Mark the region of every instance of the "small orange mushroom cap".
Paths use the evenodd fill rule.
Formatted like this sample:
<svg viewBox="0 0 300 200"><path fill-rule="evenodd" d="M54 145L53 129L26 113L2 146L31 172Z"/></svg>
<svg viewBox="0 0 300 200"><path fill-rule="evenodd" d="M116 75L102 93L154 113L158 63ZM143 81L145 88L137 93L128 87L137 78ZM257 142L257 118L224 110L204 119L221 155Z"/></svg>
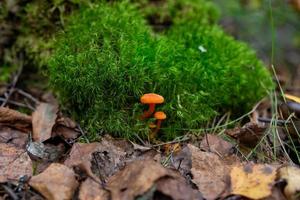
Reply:
<svg viewBox="0 0 300 200"><path fill-rule="evenodd" d="M154 117L158 120L163 120L167 118L165 117L167 117L165 113L161 111L158 111L154 113Z"/></svg>
<svg viewBox="0 0 300 200"><path fill-rule="evenodd" d="M163 97L160 95L153 93L147 93L149 94L144 94L140 99L141 103L146 104L160 104L164 102L164 97Z"/></svg>

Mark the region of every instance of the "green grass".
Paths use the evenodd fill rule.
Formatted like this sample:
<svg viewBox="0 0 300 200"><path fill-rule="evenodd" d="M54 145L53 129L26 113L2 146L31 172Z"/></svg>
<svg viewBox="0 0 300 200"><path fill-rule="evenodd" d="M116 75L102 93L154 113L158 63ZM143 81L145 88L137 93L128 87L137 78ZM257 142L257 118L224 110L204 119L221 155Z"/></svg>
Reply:
<svg viewBox="0 0 300 200"><path fill-rule="evenodd" d="M141 4L135 6L125 1L119 2L94 4L90 7L82 8L77 14L72 16L64 31L57 38L54 48L54 53L49 63L50 78L51 84L57 92L62 103L89 131L92 139L97 138L97 134L103 132L122 137L132 138L138 135L143 138L148 134L147 121L140 121L139 117L145 107L141 106L139 99L143 93L153 92L164 95L166 102L157 108L166 112L168 117L163 124L164 130L160 133L160 137L168 140L183 134L188 130L199 129L215 117L226 112L232 112L237 116L247 111L272 88L272 82L269 74L261 62L256 57L255 52L245 44L237 41L223 32L219 26L215 25L217 16L212 4L199 0L198 4L191 1L178 0L171 8L165 7L165 14L171 17L172 26L161 33L154 33L137 7L141 8Z"/></svg>

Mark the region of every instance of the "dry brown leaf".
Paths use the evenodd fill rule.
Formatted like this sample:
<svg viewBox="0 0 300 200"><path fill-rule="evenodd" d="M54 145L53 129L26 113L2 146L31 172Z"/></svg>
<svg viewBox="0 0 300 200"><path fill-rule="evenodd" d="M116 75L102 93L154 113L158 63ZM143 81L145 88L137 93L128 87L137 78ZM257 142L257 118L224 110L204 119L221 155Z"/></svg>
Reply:
<svg viewBox="0 0 300 200"><path fill-rule="evenodd" d="M29 183L32 187L41 193L46 198L51 200L72 199L73 195L75 191L78 186L78 182L76 181L75 174L72 170L64 165L56 163L52 163L46 170L40 174L32 177Z"/></svg>
<svg viewBox="0 0 300 200"><path fill-rule="evenodd" d="M175 153L172 154L172 161L168 163L168 167L175 169L176 169L185 177L189 177L191 173L192 163L191 154L190 149L186 146L184 146L179 152ZM164 160L169 159L166 157L170 155L168 154L163 158Z"/></svg>
<svg viewBox="0 0 300 200"><path fill-rule="evenodd" d="M203 199L202 194L198 191L194 189L193 189L188 185L183 177L175 176L177 178L171 177L165 177L158 180L155 187L157 192L159 192L156 198L157 199L167 199L167 197L171 197L172 200L201 200Z"/></svg>
<svg viewBox="0 0 300 200"><path fill-rule="evenodd" d="M62 125L69 128L74 129L77 127L76 121L75 123L72 119L71 119L67 117L62 117L62 116L57 119L57 124Z"/></svg>
<svg viewBox="0 0 300 200"><path fill-rule="evenodd" d="M210 134L206 134L202 140L200 146L200 148L208 152L212 152L217 154L220 155L225 156L231 154L233 151L233 146L231 143L224 140L220 137L215 135Z"/></svg>
<svg viewBox="0 0 300 200"><path fill-rule="evenodd" d="M134 161L129 164L122 170L118 172L109 179L107 186L111 193L111 198L115 200L132 200L136 197L141 195L148 191L158 179L170 175L167 169L163 167L159 164L152 160L140 160L138 161Z"/></svg>
<svg viewBox="0 0 300 200"><path fill-rule="evenodd" d="M4 107L0 107L0 124L7 125L14 128L22 130L30 130L31 124L31 120L32 120L31 116L21 113L12 109L11 109Z"/></svg>
<svg viewBox="0 0 300 200"><path fill-rule="evenodd" d="M189 144L188 146L191 152L192 156L192 168L191 170L193 177L192 181L197 185L204 198L209 199L215 199L225 192L227 187L227 181L226 177L227 177L231 166L225 164L217 155L213 153L203 152L198 148L194 146Z"/></svg>
<svg viewBox="0 0 300 200"><path fill-rule="evenodd" d="M88 178L80 185L79 198L81 200L109 200L109 192L103 189L100 184L96 182L90 178Z"/></svg>
<svg viewBox="0 0 300 200"><path fill-rule="evenodd" d="M95 178L95 175L93 173L91 168L92 166L91 160L93 159L93 155L92 157L93 152L97 151L97 147L101 145L98 143L88 143L90 144L82 143L75 143L72 147L69 157L64 163L66 166L73 167L78 167L82 170L86 172L87 174L88 175L94 178Z"/></svg>
<svg viewBox="0 0 300 200"><path fill-rule="evenodd" d="M230 174L231 178L231 188L232 192L230 193L237 195L241 195L251 199L260 199L265 198L271 195L271 193L276 176L276 168L272 166L268 165L258 164L252 164L250 163L244 166L242 165L237 165L233 167Z"/></svg>
<svg viewBox="0 0 300 200"><path fill-rule="evenodd" d="M297 11L300 12L300 0L290 0L290 2Z"/></svg>
<svg viewBox="0 0 300 200"><path fill-rule="evenodd" d="M271 195L265 198L259 200L287 200L283 193L283 192L280 186L276 186L276 185L272 188Z"/></svg>
<svg viewBox="0 0 300 200"><path fill-rule="evenodd" d="M32 115L32 121L33 137L34 141L37 141L42 142L50 138L51 137L52 129L56 121L58 109L58 106L45 103L40 103L42 104L39 104L36 110Z"/></svg>
<svg viewBox="0 0 300 200"><path fill-rule="evenodd" d="M229 130L228 129L225 133L230 136L238 140L240 144L244 145L248 147L255 147L258 142L259 142L261 138L264 134L265 130L266 130L267 126L253 122L249 122L242 127L237 127L233 129Z"/></svg>
<svg viewBox="0 0 300 200"><path fill-rule="evenodd" d="M8 127L0 126L0 143L12 144L14 146L18 148L25 148L28 138L28 134Z"/></svg>
<svg viewBox="0 0 300 200"><path fill-rule="evenodd" d="M284 192L288 200L295 200L300 198L299 194L300 192L300 169L297 167L292 166L289 166L279 169L279 174L280 178L285 179L287 182L287 184L285 188L284 187Z"/></svg>
<svg viewBox="0 0 300 200"><path fill-rule="evenodd" d="M0 182L13 181L17 181L21 176L26 175L31 176L33 172L32 171L32 163L29 156L28 156L26 151L22 149L17 149L17 148L13 146L8 144L0 143Z"/></svg>
<svg viewBox="0 0 300 200"><path fill-rule="evenodd" d="M57 125L53 128L52 137L59 136L61 136L65 139L69 139L73 140L79 137L81 133L74 130L74 129L61 125Z"/></svg>
<svg viewBox="0 0 300 200"><path fill-rule="evenodd" d="M52 161L52 162L59 159L63 154L65 152L65 148L63 144L61 143L57 145L53 145L48 143L46 144L45 144L41 142L29 142L26 147L26 149L29 155L33 160L48 161Z"/></svg>
<svg viewBox="0 0 300 200"><path fill-rule="evenodd" d="M126 152L121 148L115 145L109 140L104 139L99 143L92 143L88 144L78 143L74 144L72 148L70 153L70 157L65 161L65 165L72 167L76 166L80 168L84 171L90 176L94 178L97 176L104 182L108 177L112 175L121 168L124 164Z"/></svg>

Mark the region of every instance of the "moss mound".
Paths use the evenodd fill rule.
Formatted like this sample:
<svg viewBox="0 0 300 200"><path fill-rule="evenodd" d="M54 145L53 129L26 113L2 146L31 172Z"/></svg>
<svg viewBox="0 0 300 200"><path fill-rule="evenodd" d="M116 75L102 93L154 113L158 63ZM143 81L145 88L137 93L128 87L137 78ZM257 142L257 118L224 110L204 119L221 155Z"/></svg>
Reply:
<svg viewBox="0 0 300 200"><path fill-rule="evenodd" d="M172 4L174 9L167 9L165 13L172 17L169 29L162 34L155 34L147 24L145 19L136 6L125 1L120 2L95 4L88 8L82 8L78 14L71 17L70 22L63 33L58 36L54 50L54 54L49 62L50 80L63 103L91 132L91 139L100 132L110 133L117 136L128 137L133 137L138 134L142 137L149 133L147 126L148 121L142 121L138 118L146 107L140 106L139 99L143 93L155 92L165 97L165 103L157 108L167 113L168 118L164 124L163 137L170 139L183 133L183 130L198 128L217 115L229 110L242 112L248 109L272 87L272 81L267 71L252 51L244 43L238 42L223 32L217 25L213 25L216 14L213 7L201 0L196 4L188 0L178 0L179 4ZM148 10L149 17L152 11Z"/></svg>

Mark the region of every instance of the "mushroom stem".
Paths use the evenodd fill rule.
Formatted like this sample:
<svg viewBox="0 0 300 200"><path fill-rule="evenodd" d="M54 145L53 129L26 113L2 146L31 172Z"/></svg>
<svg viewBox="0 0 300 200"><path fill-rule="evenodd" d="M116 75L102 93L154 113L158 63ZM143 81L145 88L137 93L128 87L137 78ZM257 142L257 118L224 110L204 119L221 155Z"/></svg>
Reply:
<svg viewBox="0 0 300 200"><path fill-rule="evenodd" d="M143 116L142 114L141 119L144 119L149 117L154 113L155 109L155 104L149 104L149 109L143 113Z"/></svg>
<svg viewBox="0 0 300 200"><path fill-rule="evenodd" d="M155 138L161 126L162 120L157 120L156 128L153 133L153 135Z"/></svg>

